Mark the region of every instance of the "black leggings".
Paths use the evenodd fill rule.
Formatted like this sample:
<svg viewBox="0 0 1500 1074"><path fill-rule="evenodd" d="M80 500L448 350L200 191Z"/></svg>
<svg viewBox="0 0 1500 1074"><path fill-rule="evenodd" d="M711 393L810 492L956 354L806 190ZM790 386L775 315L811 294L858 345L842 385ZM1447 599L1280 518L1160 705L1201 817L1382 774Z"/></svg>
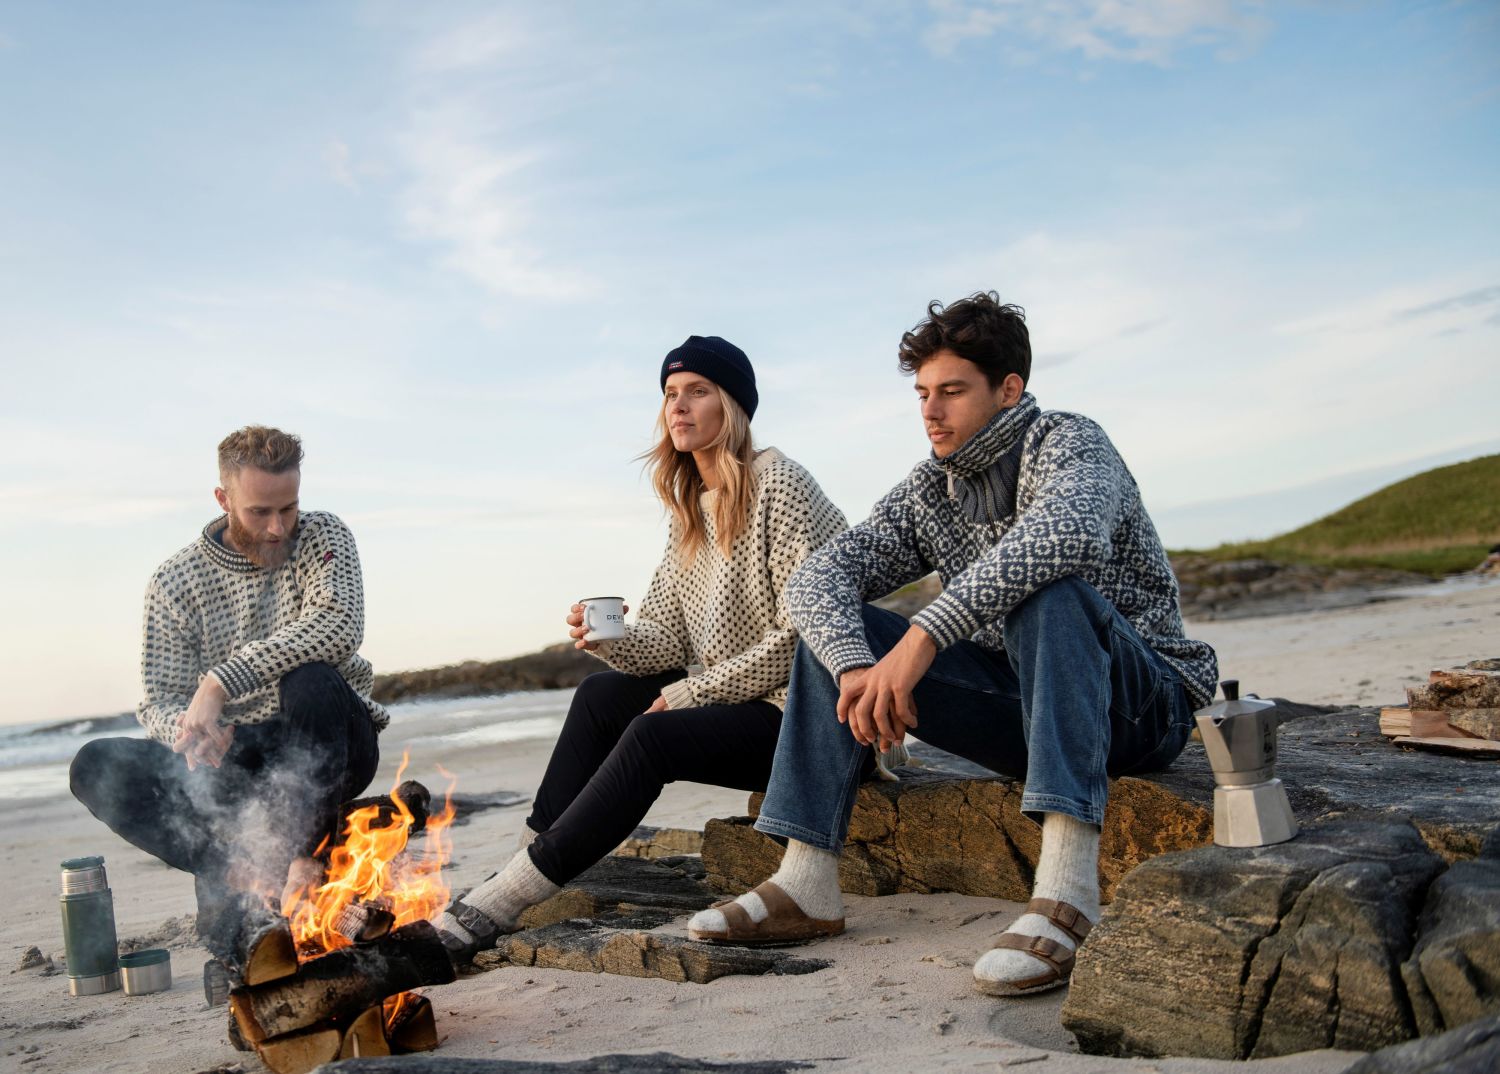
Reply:
<svg viewBox="0 0 1500 1074"><path fill-rule="evenodd" d="M562 886L616 848L640 823L667 783L682 780L749 791L765 791L770 774L782 715L778 707L763 701L644 713L666 685L685 676L680 670L640 678L614 671L596 672L578 686L527 823L538 835L529 850L534 865L551 881Z"/></svg>
<svg viewBox="0 0 1500 1074"><path fill-rule="evenodd" d="M252 860L269 875L279 871L282 878L292 857L310 852L336 822L338 805L359 795L373 779L379 760L377 734L365 704L333 667L324 663L311 663L286 674L279 683L280 714L261 724L238 726L221 767L201 766L189 773L184 758L156 741L124 738L98 739L83 745L71 764L70 781L73 794L99 819L127 841L174 867L217 882L234 862Z"/></svg>

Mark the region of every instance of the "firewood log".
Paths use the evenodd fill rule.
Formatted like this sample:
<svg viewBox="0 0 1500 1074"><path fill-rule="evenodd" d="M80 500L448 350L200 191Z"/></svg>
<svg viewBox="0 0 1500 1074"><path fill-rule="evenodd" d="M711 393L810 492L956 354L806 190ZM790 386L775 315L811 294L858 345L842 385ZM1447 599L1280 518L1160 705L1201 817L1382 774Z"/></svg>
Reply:
<svg viewBox="0 0 1500 1074"><path fill-rule="evenodd" d="M358 810L374 806L379 810L374 827L388 827L400 818L400 811L391 794L353 800L340 806L339 819L335 834L335 842L344 829L349 816ZM427 788L417 780L406 780L399 785L395 792L412 816L410 835L424 830L429 815L431 796Z"/></svg>
<svg viewBox="0 0 1500 1074"><path fill-rule="evenodd" d="M393 1051L399 1054L435 1050L439 1044L432 1004L425 996L413 995L399 1013L395 1022L386 1031Z"/></svg>
<svg viewBox="0 0 1500 1074"><path fill-rule="evenodd" d="M256 1050L264 1064L276 1074L305 1074L324 1064L339 1058L340 1049L344 1036L336 1027L318 1026L257 1043Z"/></svg>
<svg viewBox="0 0 1500 1074"><path fill-rule="evenodd" d="M377 1056L387 1056L391 1054L391 1048L386 1036L382 1004L377 1004L364 1010L344 1031L343 1040L338 1057L342 1059Z"/></svg>
<svg viewBox="0 0 1500 1074"><path fill-rule="evenodd" d="M456 970L434 927L426 922L414 922L372 943L347 947L304 963L295 976L257 986L240 988L231 993L230 1002L245 1038L256 1043L322 1022L340 1022L351 1018L390 995L424 985L449 983L455 979Z"/></svg>

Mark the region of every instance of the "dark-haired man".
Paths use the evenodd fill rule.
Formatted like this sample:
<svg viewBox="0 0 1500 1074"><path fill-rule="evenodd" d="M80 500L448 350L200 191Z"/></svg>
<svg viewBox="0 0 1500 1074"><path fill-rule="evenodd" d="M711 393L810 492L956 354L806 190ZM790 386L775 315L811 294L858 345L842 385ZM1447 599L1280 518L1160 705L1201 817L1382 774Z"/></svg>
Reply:
<svg viewBox="0 0 1500 1074"><path fill-rule="evenodd" d="M1189 737L1192 710L1210 699L1218 668L1210 647L1184 637L1174 575L1130 473L1099 425L1076 414L1040 411L1026 388L1032 356L1023 311L981 292L946 307L931 303L927 318L901 340L900 365L914 377L932 453L874 507L868 519L811 555L788 583L787 603L801 635L770 785L755 827L789 842L779 870L767 882L723 907L702 912L689 923L693 937L718 942L770 942L835 934L844 927L836 869L858 783L870 771L872 746L884 748L913 732L929 743L1026 782L1021 809L1042 826L1042 847L1030 905L973 967L976 988L993 995L1015 995L1055 988L1068 980L1077 946L1100 915L1096 859L1109 777L1165 767ZM937 570L943 594L910 621L865 603Z"/></svg>
<svg viewBox="0 0 1500 1074"><path fill-rule="evenodd" d="M146 590L142 653L143 700L136 714L148 738L109 738L86 743L71 764L73 794L122 838L197 879L202 931L205 913L230 905L236 890L279 895L293 857L308 853L336 821L338 806L367 788L379 761L377 734L389 717L371 698L372 666L358 655L364 620L361 571L353 537L336 515L299 509L301 449L299 438L269 427L249 426L229 435L218 447L221 486L214 493L223 513L207 525L197 539L158 567Z"/></svg>

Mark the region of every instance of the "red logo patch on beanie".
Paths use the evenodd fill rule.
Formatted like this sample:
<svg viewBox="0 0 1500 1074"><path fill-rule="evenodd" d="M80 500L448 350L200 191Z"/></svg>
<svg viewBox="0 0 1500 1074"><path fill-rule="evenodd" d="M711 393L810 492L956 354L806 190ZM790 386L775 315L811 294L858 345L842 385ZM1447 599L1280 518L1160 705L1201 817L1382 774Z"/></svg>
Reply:
<svg viewBox="0 0 1500 1074"><path fill-rule="evenodd" d="M684 364L682 360L678 360L668 364L667 368L671 370L681 369Z"/></svg>

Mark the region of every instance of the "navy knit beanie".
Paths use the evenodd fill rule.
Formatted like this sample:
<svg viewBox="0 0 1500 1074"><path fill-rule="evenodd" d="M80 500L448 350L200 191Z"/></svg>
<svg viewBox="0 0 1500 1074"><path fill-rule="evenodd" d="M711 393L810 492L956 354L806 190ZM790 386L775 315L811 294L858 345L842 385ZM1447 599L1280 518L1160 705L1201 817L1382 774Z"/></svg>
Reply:
<svg viewBox="0 0 1500 1074"><path fill-rule="evenodd" d="M668 353L663 362L660 379L663 392L669 374L683 371L698 373L721 387L740 405L748 417L753 418L758 402L754 371L748 358L742 350L720 337L692 335L678 347Z"/></svg>

